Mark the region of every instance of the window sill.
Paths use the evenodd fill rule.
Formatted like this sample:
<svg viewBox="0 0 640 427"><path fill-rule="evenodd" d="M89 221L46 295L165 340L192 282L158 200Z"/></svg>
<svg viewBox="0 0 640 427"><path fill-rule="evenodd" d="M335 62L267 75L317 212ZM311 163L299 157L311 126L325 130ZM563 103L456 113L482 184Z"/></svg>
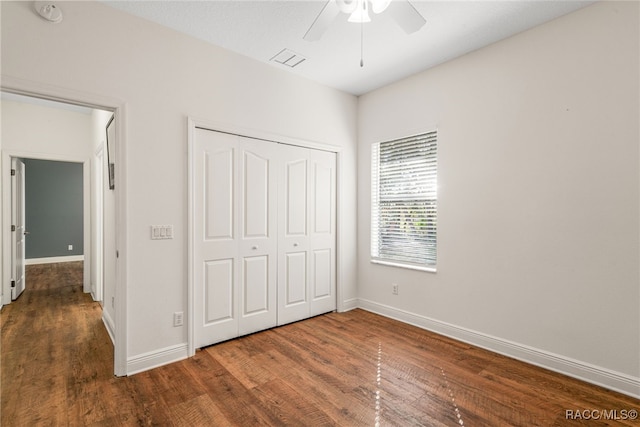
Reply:
<svg viewBox="0 0 640 427"><path fill-rule="evenodd" d="M371 263L383 265L408 269L422 271L432 273L436 273L437 271L436 267L421 266L409 264L398 262L390 261L375 259L370 259Z"/></svg>

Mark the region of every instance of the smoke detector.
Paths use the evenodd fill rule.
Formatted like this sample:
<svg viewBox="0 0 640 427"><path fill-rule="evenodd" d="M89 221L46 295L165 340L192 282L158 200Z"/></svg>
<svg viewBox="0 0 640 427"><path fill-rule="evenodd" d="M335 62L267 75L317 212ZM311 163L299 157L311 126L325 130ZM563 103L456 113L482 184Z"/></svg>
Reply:
<svg viewBox="0 0 640 427"><path fill-rule="evenodd" d="M59 23L63 20L62 10L54 3L46 1L35 1L34 6L37 13L44 19L49 22L54 23Z"/></svg>

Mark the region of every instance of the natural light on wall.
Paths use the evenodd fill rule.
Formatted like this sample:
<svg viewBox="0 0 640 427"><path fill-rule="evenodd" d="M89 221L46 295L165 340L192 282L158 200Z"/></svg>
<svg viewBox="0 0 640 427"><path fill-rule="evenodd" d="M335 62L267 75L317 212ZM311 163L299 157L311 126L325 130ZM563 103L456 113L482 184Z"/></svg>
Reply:
<svg viewBox="0 0 640 427"><path fill-rule="evenodd" d="M371 230L371 252L372 262L435 272L437 252L437 130L401 139L373 144L372 150L372 207Z"/></svg>

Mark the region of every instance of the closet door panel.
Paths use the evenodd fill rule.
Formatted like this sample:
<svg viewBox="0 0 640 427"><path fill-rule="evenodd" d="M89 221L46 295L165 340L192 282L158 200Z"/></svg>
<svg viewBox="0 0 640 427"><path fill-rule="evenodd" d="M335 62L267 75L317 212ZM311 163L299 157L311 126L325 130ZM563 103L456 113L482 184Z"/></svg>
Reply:
<svg viewBox="0 0 640 427"><path fill-rule="evenodd" d="M284 297L284 308L290 308L296 305L305 304L307 301L307 261L306 252L291 252L286 254L286 276L283 278L285 282L285 293L280 297Z"/></svg>
<svg viewBox="0 0 640 427"><path fill-rule="evenodd" d="M298 237L306 237L307 233L307 200L308 196L307 187L307 158L300 158L294 154L293 160L287 161L285 165L285 185L284 192L285 210L284 208L286 229L285 232L285 237L289 238ZM306 150L300 150L289 147L285 147L285 151L291 151L304 155Z"/></svg>
<svg viewBox="0 0 640 427"><path fill-rule="evenodd" d="M204 204L205 210L204 215L205 227L205 240L218 240L233 239L234 235L233 227L235 210L233 204L234 162L235 148L226 146L219 149L205 149L204 154Z"/></svg>
<svg viewBox="0 0 640 427"><path fill-rule="evenodd" d="M332 286L334 282L332 278L332 263L333 254L330 249L322 249L313 251L313 280L312 299L315 300L333 296L333 291Z"/></svg>
<svg viewBox="0 0 640 427"><path fill-rule="evenodd" d="M269 218L274 214L270 212L270 187L269 189L270 178L269 172L271 160L258 155L255 152L244 150L244 162L243 166L244 176L243 194L244 198L244 216L243 231L245 239L265 238L269 238Z"/></svg>
<svg viewBox="0 0 640 427"><path fill-rule="evenodd" d="M195 209L194 226L194 335L196 347L201 347L237 336L238 325L237 294L235 283L238 275L236 235L238 235L237 204L233 189L237 178L237 137L198 129L196 131L194 167L194 205Z"/></svg>
<svg viewBox="0 0 640 427"><path fill-rule="evenodd" d="M336 268L335 264L336 230L336 154L317 150L309 150L309 160L311 172L311 188L309 192L311 196L310 215L309 251L312 255L310 257L310 312L311 316L335 310L336 306Z"/></svg>
<svg viewBox="0 0 640 427"><path fill-rule="evenodd" d="M234 259L220 259L222 260L207 261L204 266L205 270L204 277L205 277L203 306L205 324L212 325L216 323L233 321L234 317L234 287L233 283L234 271Z"/></svg>
<svg viewBox="0 0 640 427"><path fill-rule="evenodd" d="M239 261L243 266L238 283L240 311L239 322L239 334L243 335L276 326L277 314L277 246L278 242L277 227L277 164L279 160L277 155L276 144L244 138L240 138L239 148L241 161L238 166L240 171L237 188L240 207L241 236L238 240L239 248Z"/></svg>
<svg viewBox="0 0 640 427"><path fill-rule="evenodd" d="M281 159L279 185L279 229L278 252L279 275L278 284L278 321L279 325L309 317L309 278L308 255L309 205L309 182L308 149L284 145L280 147Z"/></svg>

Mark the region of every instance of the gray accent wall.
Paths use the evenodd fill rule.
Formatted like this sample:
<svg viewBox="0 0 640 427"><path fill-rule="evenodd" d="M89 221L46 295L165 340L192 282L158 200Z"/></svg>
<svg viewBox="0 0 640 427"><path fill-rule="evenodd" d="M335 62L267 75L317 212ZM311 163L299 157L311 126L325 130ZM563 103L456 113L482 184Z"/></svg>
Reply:
<svg viewBox="0 0 640 427"><path fill-rule="evenodd" d="M26 238L26 259L38 258L83 255L83 164L79 163L25 159L25 221L26 229L29 233ZM72 250L68 249L69 245L73 246Z"/></svg>

